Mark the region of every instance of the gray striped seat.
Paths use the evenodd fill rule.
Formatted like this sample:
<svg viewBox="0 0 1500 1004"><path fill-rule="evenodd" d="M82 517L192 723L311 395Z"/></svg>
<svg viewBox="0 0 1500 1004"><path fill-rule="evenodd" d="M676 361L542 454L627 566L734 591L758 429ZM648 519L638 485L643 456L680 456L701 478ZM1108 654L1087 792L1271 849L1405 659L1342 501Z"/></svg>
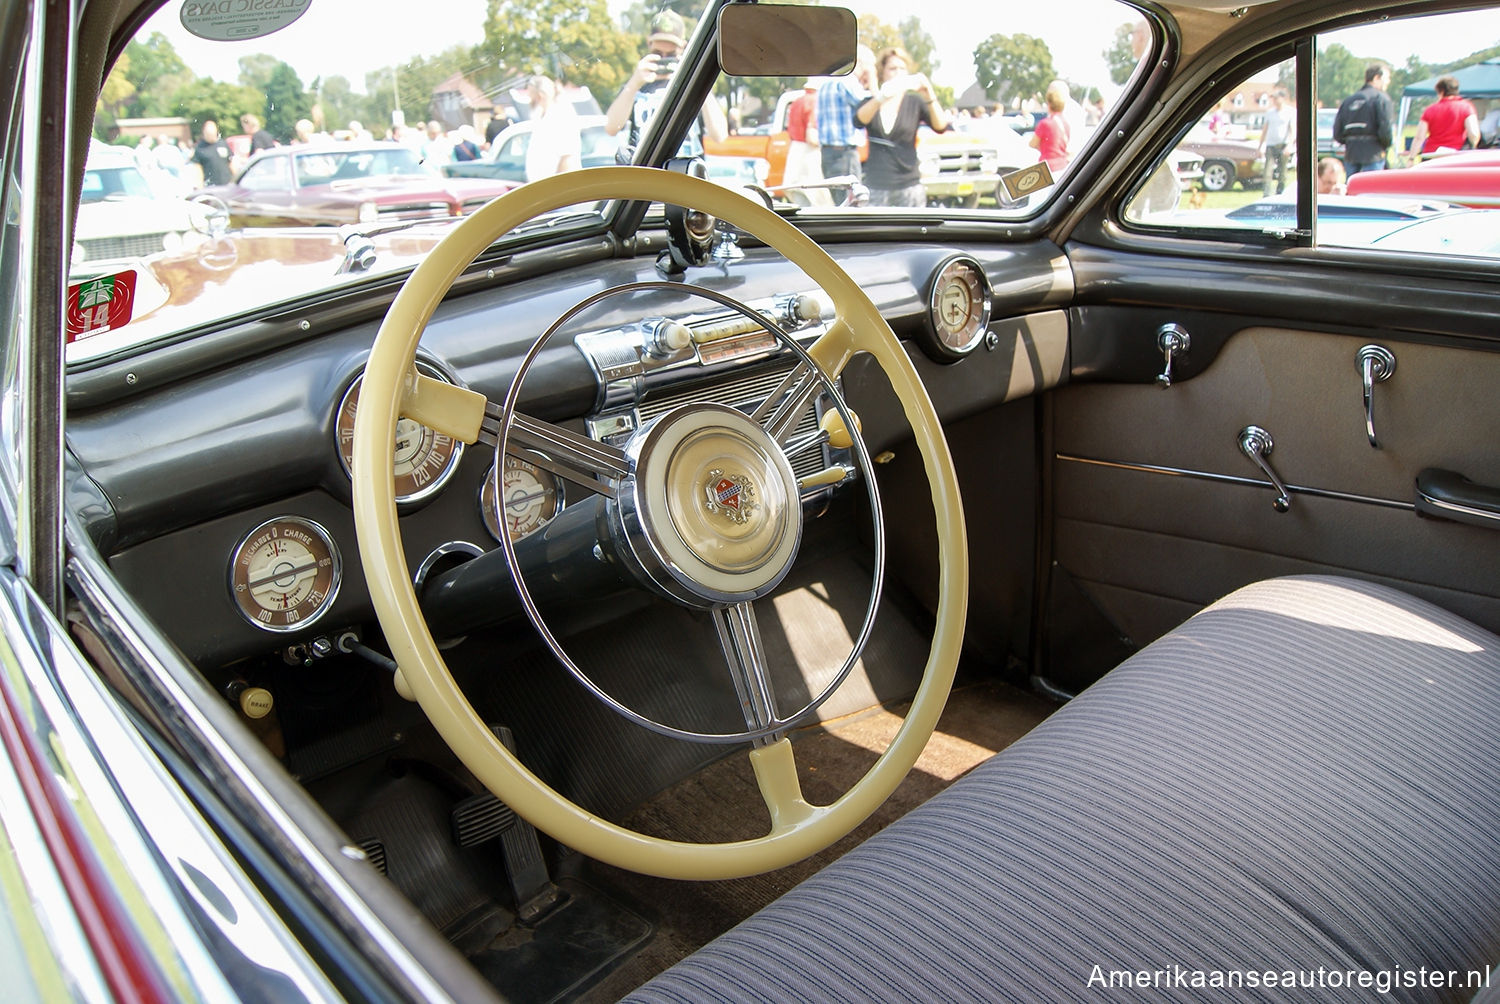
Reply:
<svg viewBox="0 0 1500 1004"><path fill-rule="evenodd" d="M1484 971L1500 952L1500 638L1428 604L1382 586L1331 577L1296 577L1252 585L1221 600L1135 656L1027 736L945 792L631 996L636 1001L757 1001L1372 1000L1387 979L1392 1000L1467 1000L1477 989L1433 986L1428 970ZM1314 984L1289 990L1234 974L1249 970ZM1232 982L1227 991L1193 988L1198 973ZM1110 971L1150 972L1133 986Z"/></svg>

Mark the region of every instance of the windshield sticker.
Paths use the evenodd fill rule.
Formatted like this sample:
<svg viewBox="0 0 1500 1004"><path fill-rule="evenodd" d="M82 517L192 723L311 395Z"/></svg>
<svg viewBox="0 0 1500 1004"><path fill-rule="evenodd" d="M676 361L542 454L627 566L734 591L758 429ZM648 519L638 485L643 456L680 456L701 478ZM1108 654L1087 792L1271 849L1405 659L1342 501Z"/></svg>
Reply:
<svg viewBox="0 0 1500 1004"><path fill-rule="evenodd" d="M112 275L94 278L69 286L67 301L67 343L77 341L129 324L134 306L137 273L133 269Z"/></svg>
<svg viewBox="0 0 1500 1004"><path fill-rule="evenodd" d="M1008 198L1013 202L1017 202L1032 193L1051 186L1055 181L1046 162L1042 161L1030 166L1002 175L999 179Z"/></svg>
<svg viewBox="0 0 1500 1004"><path fill-rule="evenodd" d="M312 0L186 0L180 11L180 23L190 32L202 38L215 41L230 41L257 38L271 34L294 22L306 12Z"/></svg>

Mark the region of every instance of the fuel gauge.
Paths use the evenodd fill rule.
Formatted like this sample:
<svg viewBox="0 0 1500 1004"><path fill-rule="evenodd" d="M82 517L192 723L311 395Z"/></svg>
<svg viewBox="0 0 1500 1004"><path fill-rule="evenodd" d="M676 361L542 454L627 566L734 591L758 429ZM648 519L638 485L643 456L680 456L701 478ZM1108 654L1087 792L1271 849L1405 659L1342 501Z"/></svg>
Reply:
<svg viewBox="0 0 1500 1004"><path fill-rule="evenodd" d="M481 493L481 510L488 530L498 542L502 526L513 543L543 527L555 517L564 504L562 484L558 478L538 465L521 457L506 454L498 482L493 468L487 473Z"/></svg>

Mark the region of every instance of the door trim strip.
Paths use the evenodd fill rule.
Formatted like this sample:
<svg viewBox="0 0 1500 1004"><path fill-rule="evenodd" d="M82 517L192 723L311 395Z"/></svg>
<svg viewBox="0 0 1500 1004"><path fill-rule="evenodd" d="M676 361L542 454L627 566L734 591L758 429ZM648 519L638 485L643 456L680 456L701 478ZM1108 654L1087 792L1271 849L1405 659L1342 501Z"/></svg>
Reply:
<svg viewBox="0 0 1500 1004"><path fill-rule="evenodd" d="M1213 482L1275 490L1270 483L1259 479L1154 465L1117 462L1057 453L1056 460L1131 471L1189 478ZM1416 508L1413 502L1399 501L1312 487L1287 484L1288 492L1314 497L1353 502L1415 512Z"/></svg>

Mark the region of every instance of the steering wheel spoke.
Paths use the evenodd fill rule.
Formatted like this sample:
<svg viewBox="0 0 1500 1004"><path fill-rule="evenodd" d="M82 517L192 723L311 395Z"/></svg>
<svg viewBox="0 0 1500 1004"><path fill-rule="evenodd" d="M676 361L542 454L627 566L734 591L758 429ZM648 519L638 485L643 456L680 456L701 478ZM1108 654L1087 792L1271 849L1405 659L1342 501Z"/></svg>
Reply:
<svg viewBox="0 0 1500 1004"><path fill-rule="evenodd" d="M528 460L558 476L609 498L615 498L617 481L631 472L632 464L623 451L551 423L517 413L512 416L509 444L535 450L539 455L528 456ZM485 441L493 443L498 437L501 410L491 403L486 410Z"/></svg>
<svg viewBox="0 0 1500 1004"><path fill-rule="evenodd" d="M748 730L768 729L780 723L776 716L775 701L753 604L749 601L713 609L711 613L735 688ZM772 740L768 738L757 741L761 745Z"/></svg>
<svg viewBox="0 0 1500 1004"><path fill-rule="evenodd" d="M479 439L488 407L486 398L477 392L425 376L413 369L407 376L400 408L401 414L433 430L471 445Z"/></svg>
<svg viewBox="0 0 1500 1004"><path fill-rule="evenodd" d="M791 742L783 737L768 745L751 751L749 755L762 797L771 815L773 834L790 830L818 814L819 809L806 801L801 791Z"/></svg>
<svg viewBox="0 0 1500 1004"><path fill-rule="evenodd" d="M773 440L784 445L788 444L790 435L797 425L801 417L816 399L822 387L821 375L805 363L799 362L751 416L752 420L761 423Z"/></svg>
<svg viewBox="0 0 1500 1004"><path fill-rule="evenodd" d="M840 374L858 349L858 343L855 330L841 313L829 325L823 334L816 339L807 349L809 355L832 380Z"/></svg>

